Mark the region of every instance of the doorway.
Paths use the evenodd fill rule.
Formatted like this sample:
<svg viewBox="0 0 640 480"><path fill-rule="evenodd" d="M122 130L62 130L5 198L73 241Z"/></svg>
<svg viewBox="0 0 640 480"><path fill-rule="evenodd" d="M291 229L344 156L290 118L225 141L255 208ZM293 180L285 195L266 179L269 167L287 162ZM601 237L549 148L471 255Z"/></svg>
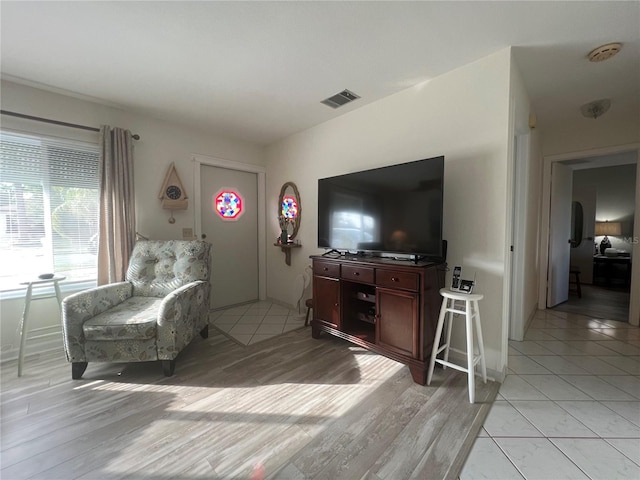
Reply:
<svg viewBox="0 0 640 480"><path fill-rule="evenodd" d="M548 207L549 217L542 225L541 232L543 236L541 240L543 257L541 261L541 280L539 302L540 308L551 307L546 298L549 286L561 283L568 284L569 278L554 277L557 265L552 266L550 249L553 242L560 243L549 226L556 208L564 209L566 205L556 205L552 199L551 172L557 163L571 168L578 187L601 184L596 218L589 221L623 220L624 232L613 242L617 252L640 259L638 244L632 240L637 237L638 228L637 215L639 199L635 195L637 180L640 174L637 170L638 146L627 146L577 154L570 154L545 158L545 164L543 202L549 202ZM629 280L626 285L598 285L589 279L590 270L596 265L596 258L592 256L591 261L584 267L586 275L582 281L582 298L578 297L574 289L567 300L554 307L560 311L568 311L625 321L637 326L640 317L640 303L637 272L628 276ZM585 231L583 237L585 249L595 254L595 242L601 241L601 237L594 237L593 227L588 227L588 218L585 225L589 231ZM624 168L628 168L624 182L613 182L615 186L607 185L607 179L615 168ZM639 266L635 261L629 268L636 272ZM621 188L622 183L626 184L625 189Z"/></svg>
<svg viewBox="0 0 640 480"><path fill-rule="evenodd" d="M265 215L265 172L263 167L194 154L195 229L197 236L212 243L212 296L210 305L213 310L266 299L266 254L265 245L266 239L264 223ZM230 208L226 209L225 214L221 214L218 207L229 200L221 197L225 192L238 200L235 205L240 207L238 212L232 212Z"/></svg>

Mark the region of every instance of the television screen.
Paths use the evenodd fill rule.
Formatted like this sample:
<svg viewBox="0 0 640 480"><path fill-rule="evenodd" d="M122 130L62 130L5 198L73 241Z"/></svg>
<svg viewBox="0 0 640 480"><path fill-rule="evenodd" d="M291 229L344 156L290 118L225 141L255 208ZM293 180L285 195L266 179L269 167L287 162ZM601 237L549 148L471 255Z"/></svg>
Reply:
<svg viewBox="0 0 640 480"><path fill-rule="evenodd" d="M432 158L331 177L318 180L318 247L347 252L379 252L443 258L442 236L444 156Z"/></svg>

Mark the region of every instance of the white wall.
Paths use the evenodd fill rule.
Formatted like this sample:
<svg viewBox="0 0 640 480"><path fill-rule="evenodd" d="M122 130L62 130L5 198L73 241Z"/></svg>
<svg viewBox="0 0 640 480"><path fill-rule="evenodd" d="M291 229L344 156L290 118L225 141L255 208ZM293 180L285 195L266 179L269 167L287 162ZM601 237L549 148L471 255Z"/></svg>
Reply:
<svg viewBox="0 0 640 480"><path fill-rule="evenodd" d="M509 137L510 50L506 49L449 73L348 113L340 117L290 137L267 148L267 231L274 239L278 232L276 203L281 185L288 180L296 183L300 191L303 215L298 236L304 248L292 251L292 266L287 268L280 250L272 246L268 253L268 296L288 303L293 282L309 263L309 255L323 253L316 248L317 224L317 178L441 155L445 156L444 236L449 242L448 265L462 265L467 272L477 271L477 290L486 296L480 304L488 368L502 372L503 304L506 218L507 214L507 168ZM458 336L455 342L462 346L462 337Z"/></svg>
<svg viewBox="0 0 640 480"><path fill-rule="evenodd" d="M631 108L616 102L614 98L611 109L604 115L596 119L586 118L581 115L577 105L572 117L557 119L551 123L540 122L543 144L543 152L545 156L576 152L583 152L593 149L600 149L604 147L632 144L640 141L640 115Z"/></svg>
<svg viewBox="0 0 640 480"><path fill-rule="evenodd" d="M194 226L193 175L192 154L203 154L227 160L264 166L264 150L259 146L218 136L211 132L195 129L82 99L49 92L2 80L1 89L2 109L37 116L83 125L98 127L102 124L126 128L142 137L134 146L137 231L143 235L155 239L182 238L182 228ZM176 221L173 225L168 223L169 211L162 210L158 194L168 167L173 161L190 198L188 210L173 212ZM3 358L15 356L18 343L17 327L23 304L23 299L8 300L4 299L0 304L1 331L0 336ZM2 115L2 127L25 131L97 142L98 134L11 117ZM58 310L53 299L33 303L32 328L59 325Z"/></svg>

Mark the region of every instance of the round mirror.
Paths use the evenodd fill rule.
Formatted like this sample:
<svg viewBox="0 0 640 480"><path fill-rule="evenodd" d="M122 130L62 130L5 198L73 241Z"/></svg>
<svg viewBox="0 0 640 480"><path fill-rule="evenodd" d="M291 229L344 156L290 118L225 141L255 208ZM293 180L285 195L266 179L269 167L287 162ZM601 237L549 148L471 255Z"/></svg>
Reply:
<svg viewBox="0 0 640 480"><path fill-rule="evenodd" d="M282 187L280 193L278 205L278 217L282 222L282 218L286 219L286 223L290 225L287 229L289 236L289 240L293 240L297 235L299 228L301 216L301 201L299 192L297 186L292 182L286 182Z"/></svg>
<svg viewBox="0 0 640 480"><path fill-rule="evenodd" d="M572 248L577 248L581 244L583 236L583 227L584 219L583 208L580 202L574 201L572 203L571 228L571 244Z"/></svg>

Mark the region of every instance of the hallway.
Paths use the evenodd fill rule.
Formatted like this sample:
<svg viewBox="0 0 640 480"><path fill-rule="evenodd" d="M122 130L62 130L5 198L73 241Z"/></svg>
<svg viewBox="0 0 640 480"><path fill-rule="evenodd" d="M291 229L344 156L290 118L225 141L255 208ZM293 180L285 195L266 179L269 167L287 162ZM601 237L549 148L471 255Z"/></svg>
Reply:
<svg viewBox="0 0 640 480"><path fill-rule="evenodd" d="M582 297L578 297L574 290L570 292L568 301L562 303L551 309L553 311L575 313L590 316L597 319L604 319L628 322L629 313L630 293L628 288L608 288L586 284L581 285Z"/></svg>
<svg viewBox="0 0 640 480"><path fill-rule="evenodd" d="M640 329L625 323L554 310L538 311L522 342L509 341L509 367L507 377L460 474L460 479L593 479L640 479Z"/></svg>

